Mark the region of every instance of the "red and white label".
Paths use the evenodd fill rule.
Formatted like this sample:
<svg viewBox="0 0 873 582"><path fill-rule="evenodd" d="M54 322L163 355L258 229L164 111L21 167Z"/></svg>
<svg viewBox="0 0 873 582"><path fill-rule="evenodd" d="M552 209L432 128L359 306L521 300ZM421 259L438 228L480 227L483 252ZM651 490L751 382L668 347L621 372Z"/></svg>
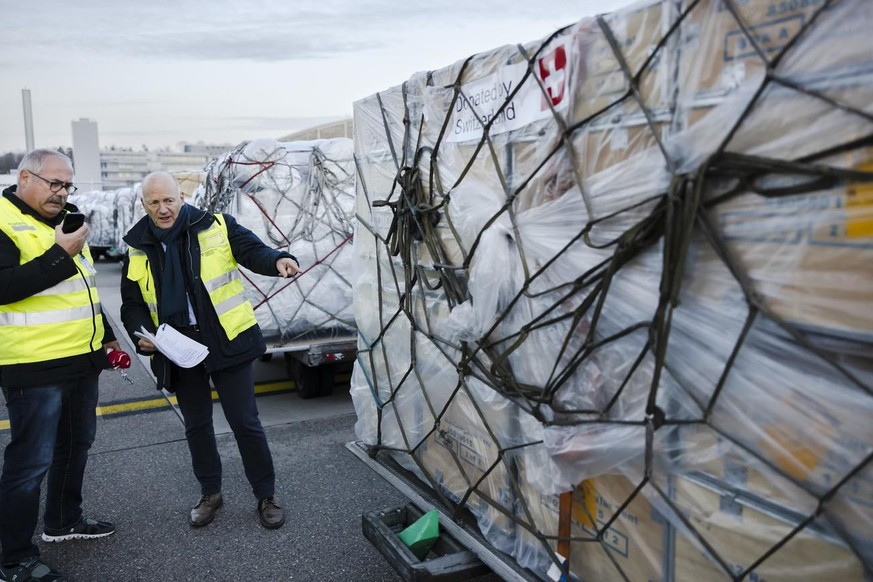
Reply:
<svg viewBox="0 0 873 582"><path fill-rule="evenodd" d="M537 59L539 75L545 88L548 98L543 94L541 109L545 111L549 109L549 99L551 102L551 106L556 107L563 101L566 92L567 78L566 72L567 66L567 55L564 45L559 45L552 51Z"/></svg>
<svg viewBox="0 0 873 582"><path fill-rule="evenodd" d="M570 46L562 41L552 45L547 51L536 58L528 74L529 64L525 62L502 66L493 73L462 85L461 93L453 104L448 142L461 142L481 139L484 126L488 125L492 135L520 129L531 123L551 117L553 107L556 112L566 110L570 100L568 86L570 59Z"/></svg>

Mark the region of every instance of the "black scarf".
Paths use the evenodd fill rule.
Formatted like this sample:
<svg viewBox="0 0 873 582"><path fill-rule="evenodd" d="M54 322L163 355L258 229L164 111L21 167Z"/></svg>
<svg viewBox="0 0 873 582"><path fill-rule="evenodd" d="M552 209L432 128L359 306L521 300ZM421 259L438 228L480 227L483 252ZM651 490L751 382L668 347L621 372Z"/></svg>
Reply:
<svg viewBox="0 0 873 582"><path fill-rule="evenodd" d="M181 255L182 249L178 239L190 226L189 206L183 203L173 225L167 229L158 228L149 218L148 225L153 235L162 243L166 244L165 257L161 288L161 298L158 309L160 323L185 326L189 324L186 291Z"/></svg>

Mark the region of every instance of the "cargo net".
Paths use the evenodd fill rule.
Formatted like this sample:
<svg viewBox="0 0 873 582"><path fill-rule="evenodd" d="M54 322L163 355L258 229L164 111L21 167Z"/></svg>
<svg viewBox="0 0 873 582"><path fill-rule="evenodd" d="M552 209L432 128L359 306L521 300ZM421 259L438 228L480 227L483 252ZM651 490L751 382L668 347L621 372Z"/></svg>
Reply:
<svg viewBox="0 0 873 582"><path fill-rule="evenodd" d="M873 138L870 1L728 1L652 2L567 27L541 42L501 48L425 74L355 104L354 125L358 184L355 299L360 348L352 382L359 438L376 458L398 463L432 488L455 518L470 510L487 540L539 579L551 569L582 580L865 580L873 564L873 365Z"/></svg>
<svg viewBox="0 0 873 582"><path fill-rule="evenodd" d="M88 192L78 192L68 197L68 202L74 204L84 216L89 228L88 244L95 260L105 251L116 248L116 235L115 228L117 211L115 191L90 191Z"/></svg>
<svg viewBox="0 0 873 582"><path fill-rule="evenodd" d="M281 143L267 138L243 143L209 165L204 186L195 196L194 205L211 212L230 214L267 244L289 252L297 258L302 272L292 280L262 276L242 268L246 296L252 303L260 326L269 345L280 346L288 341L349 334L355 331L351 295L351 244L353 229L355 185L351 139L338 139Z"/></svg>

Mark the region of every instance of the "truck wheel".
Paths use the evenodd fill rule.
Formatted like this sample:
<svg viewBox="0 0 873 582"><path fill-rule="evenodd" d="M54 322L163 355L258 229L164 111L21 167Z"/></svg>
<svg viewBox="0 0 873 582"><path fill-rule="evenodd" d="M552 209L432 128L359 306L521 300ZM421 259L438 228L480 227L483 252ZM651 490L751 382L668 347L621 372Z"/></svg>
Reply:
<svg viewBox="0 0 873 582"><path fill-rule="evenodd" d="M321 396L321 370L317 367L310 367L300 364L298 366L298 373L295 378L299 398L308 399L315 398Z"/></svg>
<svg viewBox="0 0 873 582"><path fill-rule="evenodd" d="M324 379L326 376L323 372L321 367L310 367L303 364L291 356L286 356L286 359L289 377L293 379L296 385L298 396L303 399L309 399L319 397L324 395Z"/></svg>
<svg viewBox="0 0 873 582"><path fill-rule="evenodd" d="M321 391L320 395L324 397L329 396L332 394L334 386L334 378L335 366L331 364L327 364L319 367L321 374Z"/></svg>

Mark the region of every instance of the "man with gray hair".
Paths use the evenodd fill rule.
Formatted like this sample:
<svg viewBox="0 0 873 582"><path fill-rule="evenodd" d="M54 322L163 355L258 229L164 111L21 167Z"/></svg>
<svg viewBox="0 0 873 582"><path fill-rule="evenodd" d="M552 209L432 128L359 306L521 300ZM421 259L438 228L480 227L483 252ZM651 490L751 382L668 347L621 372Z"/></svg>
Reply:
<svg viewBox="0 0 873 582"><path fill-rule="evenodd" d="M65 215L78 209L65 201L75 190L71 159L55 150L37 149L26 154L20 163L17 185L4 190L0 199L0 383L9 414L11 434L0 479L0 546L2 550L1 581L60 581L61 575L39 559L39 549L31 541L38 521L41 481L48 474L42 539L50 542L105 537L115 532L114 524L85 517L82 510L82 485L89 450L95 438L99 372L110 367L106 352L121 349L102 311L96 285L96 273L86 240L89 232L86 223L70 233L61 228Z"/></svg>

